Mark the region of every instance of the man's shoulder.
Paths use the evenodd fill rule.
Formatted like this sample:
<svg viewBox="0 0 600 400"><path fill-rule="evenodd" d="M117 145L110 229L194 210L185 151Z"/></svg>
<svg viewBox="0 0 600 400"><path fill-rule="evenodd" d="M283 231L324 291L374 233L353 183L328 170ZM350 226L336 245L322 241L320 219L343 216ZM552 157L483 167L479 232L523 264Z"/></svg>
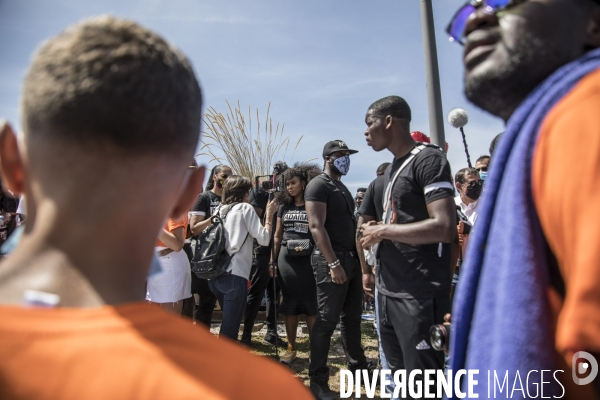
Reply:
<svg viewBox="0 0 600 400"><path fill-rule="evenodd" d="M431 144L424 144L425 146L414 159L418 162L429 161L443 162L447 163L447 159L445 154L443 152L438 146Z"/></svg>
<svg viewBox="0 0 600 400"><path fill-rule="evenodd" d="M68 309L44 310L45 315L38 310L20 309L16 307L0 307L0 315L13 322L12 326L0 329L3 339L0 345L0 356L17 350L17 362L31 367L33 371L21 371L25 375L38 369L45 370L44 375L49 382L73 383L72 398L101 398L97 396L88 397L94 384L102 381L105 398L133 391L139 393L152 389L151 398L188 398L192 395L201 398L217 399L226 398L287 398L290 390L294 399L310 398L304 386L288 371L272 361L252 354L227 339L218 339L203 327L195 326L189 321L169 314L155 307L140 302L116 307L104 307L100 310L89 309ZM2 382L15 387L30 387L41 394L45 388L33 380L19 379L20 371L5 371L16 377L14 382ZM94 375L83 383L69 382L75 377L67 371L94 369ZM36 343L36 351L30 348L32 342ZM9 366L0 364L0 372Z"/></svg>
<svg viewBox="0 0 600 400"><path fill-rule="evenodd" d="M314 185L319 185L331 183L331 179L327 174L323 173L321 173L310 180L307 186L307 187L311 185L316 186Z"/></svg>
<svg viewBox="0 0 600 400"><path fill-rule="evenodd" d="M305 192L310 198L311 194L319 191L326 190L332 187L333 183L330 177L325 174L321 174L311 179L306 187Z"/></svg>
<svg viewBox="0 0 600 400"><path fill-rule="evenodd" d="M227 339L217 338L203 327L193 326L189 321L178 318L179 325L178 330L172 330L172 340L179 341L178 349L174 349L173 353L184 352L186 360L180 365L185 368L188 373L192 373L196 379L211 385L212 389L226 398L295 398L299 399L310 398L303 384L287 370L270 359L251 354L245 349ZM279 381L276 385L272 387L272 381Z"/></svg>
<svg viewBox="0 0 600 400"><path fill-rule="evenodd" d="M372 190L378 190L384 186L385 182L385 177L384 175L380 175L370 183L369 188Z"/></svg>

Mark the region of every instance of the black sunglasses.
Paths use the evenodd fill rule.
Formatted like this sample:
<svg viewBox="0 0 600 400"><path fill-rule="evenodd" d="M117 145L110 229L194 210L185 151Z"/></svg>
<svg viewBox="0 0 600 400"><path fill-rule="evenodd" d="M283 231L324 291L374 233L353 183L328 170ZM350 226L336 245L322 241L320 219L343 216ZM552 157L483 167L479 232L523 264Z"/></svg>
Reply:
<svg viewBox="0 0 600 400"><path fill-rule="evenodd" d="M450 37L450 41L455 41L464 46L464 33L468 19L479 7L486 6L485 11L488 13L497 13L523 3L528 0L470 0L458 10L452 18L446 30ZM596 3L600 5L600 0L590 0Z"/></svg>
<svg viewBox="0 0 600 400"><path fill-rule="evenodd" d="M470 0L458 10L451 20L445 31L450 35L450 40L458 43L464 45L464 33L468 19L479 7L484 6L487 13L495 13L513 7L527 0Z"/></svg>
<svg viewBox="0 0 600 400"><path fill-rule="evenodd" d="M477 181L472 181L468 183L462 183L462 185L473 188L478 186L482 186L483 185L483 181L479 180Z"/></svg>

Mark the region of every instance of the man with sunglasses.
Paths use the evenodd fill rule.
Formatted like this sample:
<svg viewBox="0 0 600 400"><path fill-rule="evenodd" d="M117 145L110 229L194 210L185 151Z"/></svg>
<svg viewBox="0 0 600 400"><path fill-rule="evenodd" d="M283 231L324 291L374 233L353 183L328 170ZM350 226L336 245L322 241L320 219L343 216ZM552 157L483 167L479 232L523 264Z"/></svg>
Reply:
<svg viewBox="0 0 600 400"><path fill-rule="evenodd" d="M535 397L540 384L544 386L543 396L589 399L598 394L598 378L582 372L586 366L597 364L600 344L600 206L599 174L589 173L572 179L573 165L584 171L598 171L600 155L600 42L600 0L476 0L465 5L454 16L448 28L451 38L464 45L465 93L470 102L506 121L506 130L494 153L494 171L486 182L485 200L480 206L476 229L471 236L460 285L454 300L451 352L452 370L507 371L508 386L519 390L518 398ZM474 391L484 398L490 389L486 379L481 379ZM585 144L573 140L568 132L585 132ZM539 376L542 370L552 370L555 379Z"/></svg>
<svg viewBox="0 0 600 400"><path fill-rule="evenodd" d="M461 255L466 248L471 229L474 225L478 215L479 199L481 195L483 186L483 180L481 180L477 169L473 168L463 168L456 173L455 178L455 186L459 194L455 198L455 204L462 214L458 224L458 234L462 235L461 250Z"/></svg>
<svg viewBox="0 0 600 400"><path fill-rule="evenodd" d="M474 168L463 168L456 173L455 180L455 185L459 195L455 197L455 204L460 207L462 212L468 219L472 226L477 218L478 211L477 213L479 203L478 200L482 192L483 182L480 178L478 170Z"/></svg>

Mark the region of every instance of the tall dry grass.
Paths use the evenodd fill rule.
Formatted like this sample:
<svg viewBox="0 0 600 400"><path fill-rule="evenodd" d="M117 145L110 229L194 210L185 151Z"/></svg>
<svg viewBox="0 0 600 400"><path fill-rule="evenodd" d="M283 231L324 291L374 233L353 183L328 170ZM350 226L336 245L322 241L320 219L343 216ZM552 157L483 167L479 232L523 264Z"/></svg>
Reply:
<svg viewBox="0 0 600 400"><path fill-rule="evenodd" d="M268 106L264 122L261 122L257 108L254 116L249 105L247 114L242 112L239 99L234 109L226 99L228 111L224 114L211 107L209 107L203 118L204 128L202 132L202 146L199 154L211 157L210 163L214 161L229 165L236 174L247 177L252 180L257 176L270 174L274 163L279 160L284 160L291 140L289 136L283 136L284 124L274 123L269 115L271 102ZM296 143L293 150L295 151L303 137L302 135ZM224 153L223 157L217 156L217 149Z"/></svg>

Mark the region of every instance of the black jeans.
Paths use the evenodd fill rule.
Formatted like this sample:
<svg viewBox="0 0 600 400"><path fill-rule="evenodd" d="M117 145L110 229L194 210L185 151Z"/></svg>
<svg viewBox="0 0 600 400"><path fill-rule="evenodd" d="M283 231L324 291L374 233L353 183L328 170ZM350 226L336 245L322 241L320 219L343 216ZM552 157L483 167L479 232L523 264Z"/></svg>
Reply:
<svg viewBox="0 0 600 400"><path fill-rule="evenodd" d="M331 279L327 262L320 251L316 249L311 257L311 262L315 276L317 287L318 312L310 340L311 350L311 361L309 367L309 377L316 378L328 374L327 360L330 347L331 337L338 322L341 322L341 336L343 348L351 371L367 368L367 363L361 343L361 322L362 304L361 300L362 288L362 273L356 252L335 253L341 264L339 268L343 268L348 279L344 284L335 284Z"/></svg>
<svg viewBox="0 0 600 400"><path fill-rule="evenodd" d="M407 377L412 370L444 369L444 352L434 350L430 345L429 330L432 325L442 323L444 315L450 311L450 296L439 298L396 298L384 295L380 291L377 297L379 312L379 325L381 344L387 361L392 372L402 369L407 370ZM431 393L436 391L430 388Z"/></svg>
<svg viewBox="0 0 600 400"><path fill-rule="evenodd" d="M250 277L251 285L249 289L246 309L244 315L244 326L243 335L251 335L253 326L257 317L264 294L265 288L267 291L267 297L268 301L266 310L267 318L266 322L267 328L267 332L275 332L276 323L275 318L275 312L272 303L274 297L273 292L273 281L269 274L269 268L270 254L258 254L253 260L252 268ZM277 281L277 291L276 298L279 299L280 287Z"/></svg>
<svg viewBox="0 0 600 400"><path fill-rule="evenodd" d="M198 278L192 271L191 291L193 295L195 292L201 298L195 316L195 320L204 324L209 328L211 325L213 312L216 304L217 298L209 288L207 280ZM194 296L184 300L183 305L182 315L192 318L193 316L193 312L196 307ZM186 253L190 261L193 257L191 244L186 243L183 249Z"/></svg>

